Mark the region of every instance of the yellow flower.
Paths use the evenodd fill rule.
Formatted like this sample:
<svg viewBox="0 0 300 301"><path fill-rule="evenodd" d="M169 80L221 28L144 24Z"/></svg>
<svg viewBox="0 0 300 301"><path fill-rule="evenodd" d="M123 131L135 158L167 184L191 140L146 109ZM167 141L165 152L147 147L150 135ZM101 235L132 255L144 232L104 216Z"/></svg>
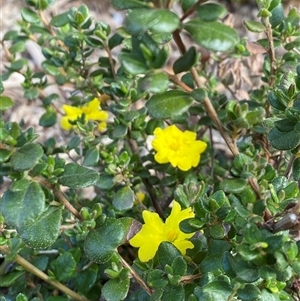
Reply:
<svg viewBox="0 0 300 301"><path fill-rule="evenodd" d="M108 113L105 111L101 110L99 101L96 97L93 100L88 103L84 106L80 107L81 108L68 105L63 105L63 109L65 112L65 116L62 118L61 123L61 127L65 130L69 130L74 126L68 121L75 121L79 118L84 114L85 118L86 121L91 120L95 121L99 121L98 128L101 132L102 131L106 129L106 121L108 118Z"/></svg>
<svg viewBox="0 0 300 301"><path fill-rule="evenodd" d="M153 149L157 151L154 158L158 163L162 164L170 162L173 167L177 167L182 170L186 171L198 165L200 161L200 154L204 152L207 146L207 145L204 141L196 140L196 133L187 130L183 132L174 125L172 125L164 129L158 128L154 129L154 134L155 138L152 142Z"/></svg>
<svg viewBox="0 0 300 301"><path fill-rule="evenodd" d="M160 244L165 241L170 242L185 256L186 249L192 249L194 246L188 239L192 237L194 233L187 234L181 231L179 227L180 222L186 219L194 217L194 214L190 206L182 211L180 204L175 201L171 211L171 212L165 223L162 221L157 213L144 210L142 214L145 223L142 228L129 242L134 247L139 247L138 256L141 262L146 262L154 257Z"/></svg>

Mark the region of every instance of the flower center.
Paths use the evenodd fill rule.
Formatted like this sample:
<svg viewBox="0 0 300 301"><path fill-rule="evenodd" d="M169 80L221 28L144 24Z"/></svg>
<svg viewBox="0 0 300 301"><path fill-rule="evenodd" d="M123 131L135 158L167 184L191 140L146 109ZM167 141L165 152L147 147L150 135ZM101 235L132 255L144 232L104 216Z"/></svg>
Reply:
<svg viewBox="0 0 300 301"><path fill-rule="evenodd" d="M81 108L83 113L86 115L88 115L90 113L90 109L87 107L83 107Z"/></svg>
<svg viewBox="0 0 300 301"><path fill-rule="evenodd" d="M174 139L172 139L169 144L169 148L173 150L173 151L177 151L180 147L180 143L176 140Z"/></svg>
<svg viewBox="0 0 300 301"><path fill-rule="evenodd" d="M170 229L167 233L168 240L171 242L174 242L175 241L177 237L177 233L175 231L171 230Z"/></svg>

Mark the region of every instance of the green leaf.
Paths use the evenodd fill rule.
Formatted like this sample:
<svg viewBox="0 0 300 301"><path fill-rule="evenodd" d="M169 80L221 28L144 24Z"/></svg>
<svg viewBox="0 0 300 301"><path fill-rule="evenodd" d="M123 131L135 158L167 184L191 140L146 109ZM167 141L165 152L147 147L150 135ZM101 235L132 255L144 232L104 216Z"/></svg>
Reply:
<svg viewBox="0 0 300 301"><path fill-rule="evenodd" d="M157 94L153 96L147 101L146 106L150 115L155 118L164 119L178 116L182 114L188 110L194 99L187 93L181 91L171 90L161 94Z"/></svg>
<svg viewBox="0 0 300 301"><path fill-rule="evenodd" d="M199 53L197 52L195 47L191 47L186 53L177 60L175 61L173 65L173 69L175 74L185 71L188 71L191 67L195 65L199 59Z"/></svg>
<svg viewBox="0 0 300 301"><path fill-rule="evenodd" d="M49 61L44 61L43 63L42 61L42 66L47 73L53 76L57 76L61 74L61 72L59 68L55 66Z"/></svg>
<svg viewBox="0 0 300 301"><path fill-rule="evenodd" d="M252 283L258 279L259 277L258 269L254 266L252 266L248 263L242 260L239 260L236 264L235 268L235 272L236 272L238 278L244 282L248 283Z"/></svg>
<svg viewBox="0 0 300 301"><path fill-rule="evenodd" d="M20 41L16 43L9 47L9 52L12 54L14 54L25 51L26 50L26 46L24 41Z"/></svg>
<svg viewBox="0 0 300 301"><path fill-rule="evenodd" d="M202 272L205 273L211 272L215 272L220 269L221 269L221 266L222 254L216 254L205 257L204 260L201 262L200 267Z"/></svg>
<svg viewBox="0 0 300 301"><path fill-rule="evenodd" d="M51 270L54 274L56 279L60 281L64 281L68 279L69 278L71 278L75 271L76 267L76 262L74 258L71 253L67 252L66 253L59 255L59 257L52 261L50 266Z"/></svg>
<svg viewBox="0 0 300 301"><path fill-rule="evenodd" d="M79 271L75 279L76 284L76 288L83 294L84 294L88 293L95 284L97 280L98 272L99 269L97 265L96 264L92 264L88 269L86 269Z"/></svg>
<svg viewBox="0 0 300 301"><path fill-rule="evenodd" d="M1 149L0 150L0 163L2 163L8 161L12 153L12 151L11 150Z"/></svg>
<svg viewBox="0 0 300 301"><path fill-rule="evenodd" d="M168 242L162 242L159 246L157 253L160 265L164 267L164 266L169 265L171 266L176 257L181 256L181 254L179 250L172 244Z"/></svg>
<svg viewBox="0 0 300 301"><path fill-rule="evenodd" d="M133 75L141 74L145 73L148 69L148 68L144 61L143 62L140 58L135 55L128 53L121 52L118 57L121 64L124 69L129 73Z"/></svg>
<svg viewBox="0 0 300 301"><path fill-rule="evenodd" d="M218 51L223 52L231 50L238 42L239 38L235 30L221 23L217 22L206 22L199 19L193 19L182 26L192 37L196 43L212 51Z"/></svg>
<svg viewBox="0 0 300 301"><path fill-rule="evenodd" d="M11 63L11 65L9 67L10 70L18 71L22 69L24 66L28 64L28 61L26 59L20 58L22 59L19 59Z"/></svg>
<svg viewBox="0 0 300 301"><path fill-rule="evenodd" d="M171 301L169 300L183 301L185 300L184 295L185 297L185 292L183 287L179 285L177 286L167 285L164 289L163 297L162 295L161 301Z"/></svg>
<svg viewBox="0 0 300 301"><path fill-rule="evenodd" d="M115 184L114 180L114 176L109 174L104 173L100 175L100 177L95 185L97 187L100 189L102 189L106 190L111 189L114 185Z"/></svg>
<svg viewBox="0 0 300 301"><path fill-rule="evenodd" d="M234 193L240 193L246 187L247 183L248 182L244 179L224 179L220 184L220 189L224 190L225 192Z"/></svg>
<svg viewBox="0 0 300 301"><path fill-rule="evenodd" d="M99 160L100 155L98 149L95 147L91 147L93 148L88 149L84 157L83 164L85 166L92 166L96 165Z"/></svg>
<svg viewBox="0 0 300 301"><path fill-rule="evenodd" d="M66 12L55 16L51 19L50 24L51 25L55 27L62 27L67 24L69 23L69 12Z"/></svg>
<svg viewBox="0 0 300 301"><path fill-rule="evenodd" d="M248 21L244 21L244 23L247 29L252 32L258 33L262 32L266 30L265 26L261 23L256 21L250 21L246 20Z"/></svg>
<svg viewBox="0 0 300 301"><path fill-rule="evenodd" d="M270 292L265 289L263 289L261 295L261 300L266 301L280 301L280 299L278 295L279 294L275 294Z"/></svg>
<svg viewBox="0 0 300 301"><path fill-rule="evenodd" d="M39 95L39 90L37 88L33 87L25 91L24 96L25 98L29 100L33 100L37 98Z"/></svg>
<svg viewBox="0 0 300 301"><path fill-rule="evenodd" d="M10 97L4 96L0 96L0 111L4 111L11 108L14 104L14 103Z"/></svg>
<svg viewBox="0 0 300 301"><path fill-rule="evenodd" d="M214 301L227 300L232 291L230 284L222 280L213 280L207 284L202 288L199 286L195 288L194 293L198 298L198 300L209 301Z"/></svg>
<svg viewBox="0 0 300 301"><path fill-rule="evenodd" d="M4 35L2 39L3 39L3 41L11 40L15 40L19 35L19 31L15 30L10 30L8 31L4 34Z"/></svg>
<svg viewBox="0 0 300 301"><path fill-rule="evenodd" d="M198 15L202 20L207 21L215 21L218 19L225 17L227 14L227 9L222 5L215 3L205 3L197 8L197 11Z"/></svg>
<svg viewBox="0 0 300 301"><path fill-rule="evenodd" d="M87 255L94 262L102 264L110 260L114 253L116 249L122 241L125 234L123 226L121 222L113 218L107 218L101 226L90 231L87 236L85 240L84 248Z"/></svg>
<svg viewBox="0 0 300 301"><path fill-rule="evenodd" d="M127 126L123 124L119 124L119 125L114 126L112 133L112 137L110 138L114 139L118 139L122 138L126 136L128 131L128 127Z"/></svg>
<svg viewBox="0 0 300 301"><path fill-rule="evenodd" d="M270 24L271 22L272 28L273 28L277 27L284 19L284 10L282 4L280 3L279 5L274 8L271 12L272 14L270 18L269 17Z"/></svg>
<svg viewBox="0 0 300 301"><path fill-rule="evenodd" d="M13 286L17 279L24 274L24 271L16 271L11 273L10 273L6 275L1 275L0 280L0 287L9 287Z"/></svg>
<svg viewBox="0 0 300 301"><path fill-rule="evenodd" d="M36 13L32 10L28 8L24 7L22 8L21 9L21 15L24 21L28 22L29 23L36 23L40 21L40 18L37 13Z"/></svg>
<svg viewBox="0 0 300 301"><path fill-rule="evenodd" d="M129 289L130 279L128 276L127 278L123 279L119 278L111 279L104 284L101 291L101 296L104 300L109 301L119 301L124 300L127 295Z"/></svg>
<svg viewBox="0 0 300 301"><path fill-rule="evenodd" d="M50 207L32 221L23 224L17 229L23 241L27 244L32 248L37 249L43 249L48 247L52 245L56 240L58 236L61 223L62 215L62 211L59 207Z"/></svg>
<svg viewBox="0 0 300 301"><path fill-rule="evenodd" d="M139 90L142 92L148 92L156 94L157 93L161 93L165 92L168 88L170 82L169 81L168 77L165 72L157 71L150 71L144 77L139 80Z"/></svg>
<svg viewBox="0 0 300 301"><path fill-rule="evenodd" d="M51 111L44 113L41 117L39 121L39 125L45 127L50 127L54 125L57 121L57 116L56 112L52 111Z"/></svg>
<svg viewBox="0 0 300 301"><path fill-rule="evenodd" d="M12 168L15 170L21 171L30 170L37 162L43 155L43 150L41 146L39 144L35 143L28 143L30 144L26 144L20 148L11 156L11 160Z"/></svg>
<svg viewBox="0 0 300 301"><path fill-rule="evenodd" d="M134 193L132 189L128 186L125 186L118 190L113 199L113 204L116 209L121 211L131 209L134 203Z"/></svg>
<svg viewBox="0 0 300 301"><path fill-rule="evenodd" d="M58 182L62 185L72 188L83 188L94 185L98 180L99 179L99 175L97 171L81 166L75 163L69 163L65 165L65 169L61 176L58 178Z"/></svg>
<svg viewBox="0 0 300 301"><path fill-rule="evenodd" d="M274 128L268 133L268 138L270 142L273 147L279 150L290 150L295 148L299 145L300 141L300 132L296 130L295 130L288 132L282 132L277 129L278 128Z"/></svg>
<svg viewBox="0 0 300 301"><path fill-rule="evenodd" d="M300 179L300 157L298 157L294 160L293 165L292 174L295 181L299 181Z"/></svg>
<svg viewBox="0 0 300 301"><path fill-rule="evenodd" d="M260 295L260 291L255 285L251 284L246 284L244 288L240 289L237 290L237 294L240 299L244 301L254 301L258 300L258 299Z"/></svg>
<svg viewBox="0 0 300 301"><path fill-rule="evenodd" d="M130 34L135 35L141 35L145 33L149 30L153 33L171 33L177 29L179 25L179 17L174 13L169 10L165 9L155 9L137 8L129 11L125 20L125 28Z"/></svg>
<svg viewBox="0 0 300 301"><path fill-rule="evenodd" d="M111 2L112 6L116 8L116 9L123 10L137 8L143 7L147 7L148 5L145 1L133 0L112 0Z"/></svg>
<svg viewBox="0 0 300 301"><path fill-rule="evenodd" d="M177 256L172 263L171 268L172 266L173 271L173 275L177 275L184 276L187 270L187 264L185 260L184 260L182 256Z"/></svg>
<svg viewBox="0 0 300 301"><path fill-rule="evenodd" d="M35 221L36 216L43 212L45 208L45 197L44 193L42 189L36 182L32 182L23 190L14 192L8 189L4 194L0 203L0 211L5 219L6 223L10 226L15 227L19 227L24 224L30 221Z"/></svg>
<svg viewBox="0 0 300 301"><path fill-rule="evenodd" d="M16 300L17 301L28 301L28 298L23 294L21 293L17 295Z"/></svg>

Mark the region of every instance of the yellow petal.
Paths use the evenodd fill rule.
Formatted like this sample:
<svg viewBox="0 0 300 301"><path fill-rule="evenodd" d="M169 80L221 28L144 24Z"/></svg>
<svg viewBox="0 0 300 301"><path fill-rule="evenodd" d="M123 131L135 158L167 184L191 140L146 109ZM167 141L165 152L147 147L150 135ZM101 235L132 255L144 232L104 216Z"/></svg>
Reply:
<svg viewBox="0 0 300 301"><path fill-rule="evenodd" d="M145 244L140 247L138 252L138 256L141 262L146 262L153 258L155 255L161 242L162 241L157 240L153 240L151 241L147 241L149 242Z"/></svg>
<svg viewBox="0 0 300 301"><path fill-rule="evenodd" d="M68 105L63 105L62 107L65 112L67 116L75 118L73 119L75 120L78 116L79 118L82 114L82 110L80 108Z"/></svg>
<svg viewBox="0 0 300 301"><path fill-rule="evenodd" d="M62 117L61 121L61 125L62 129L66 130L70 130L72 127L72 126L69 122L69 117L65 116L66 117Z"/></svg>
<svg viewBox="0 0 300 301"><path fill-rule="evenodd" d="M107 127L106 124L107 123L103 121L99 123L98 126L98 130L101 132L105 131Z"/></svg>
<svg viewBox="0 0 300 301"><path fill-rule="evenodd" d="M179 240L181 241L177 241L173 242L174 246L183 254L181 255L185 255L186 253L186 249L193 249L194 247L193 243L189 241L185 240Z"/></svg>
<svg viewBox="0 0 300 301"><path fill-rule="evenodd" d="M87 108L91 111L99 111L100 103L98 99L96 98L95 97L92 101L88 102L86 106L87 106Z"/></svg>
<svg viewBox="0 0 300 301"><path fill-rule="evenodd" d="M157 213L152 212L145 210L144 210L142 214L145 223L151 230L155 235L164 235L164 229L165 225Z"/></svg>
<svg viewBox="0 0 300 301"><path fill-rule="evenodd" d="M93 111L88 114L87 117L89 120L93 120L106 121L108 118L109 114L105 111L101 111L97 110L99 111Z"/></svg>

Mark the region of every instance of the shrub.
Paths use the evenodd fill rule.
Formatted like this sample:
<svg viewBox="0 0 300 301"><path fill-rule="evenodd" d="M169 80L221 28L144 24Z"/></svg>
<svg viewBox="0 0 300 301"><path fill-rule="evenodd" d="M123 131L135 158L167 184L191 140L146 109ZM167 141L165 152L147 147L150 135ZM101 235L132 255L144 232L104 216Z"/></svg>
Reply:
<svg viewBox="0 0 300 301"><path fill-rule="evenodd" d="M230 25L227 9L221 4L197 0L169 1L111 0L116 9L127 11L123 27L111 30L110 25L91 17L87 5L81 5L48 18L47 10L55 0L25 0L18 30L10 30L2 37L1 46L7 62L0 84L1 135L0 154L2 184L6 183L0 202L0 251L4 259L0 267L1 300L109 300L215 301L226 300L298 300L300 264L298 243L300 159L298 150L300 142L300 66L299 11L292 7L286 13L280 0L257 0L257 18L244 21L245 26L258 40L250 41ZM37 129L10 119L16 100L6 95L5 83L14 72L23 76L24 99L34 107L44 108L38 124L53 135L49 138L37 134ZM26 43L30 40L37 44L45 59L40 70L35 70L26 56Z"/></svg>

